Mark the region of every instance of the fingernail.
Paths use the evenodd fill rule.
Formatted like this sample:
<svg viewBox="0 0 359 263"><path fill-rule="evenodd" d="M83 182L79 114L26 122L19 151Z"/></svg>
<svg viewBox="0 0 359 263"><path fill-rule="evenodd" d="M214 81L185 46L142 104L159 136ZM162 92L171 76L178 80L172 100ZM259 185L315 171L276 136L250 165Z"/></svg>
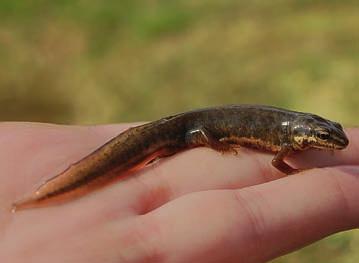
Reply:
<svg viewBox="0 0 359 263"><path fill-rule="evenodd" d="M359 175L359 166L355 166L353 165L351 166L342 166L338 167L338 169L346 173L354 175Z"/></svg>

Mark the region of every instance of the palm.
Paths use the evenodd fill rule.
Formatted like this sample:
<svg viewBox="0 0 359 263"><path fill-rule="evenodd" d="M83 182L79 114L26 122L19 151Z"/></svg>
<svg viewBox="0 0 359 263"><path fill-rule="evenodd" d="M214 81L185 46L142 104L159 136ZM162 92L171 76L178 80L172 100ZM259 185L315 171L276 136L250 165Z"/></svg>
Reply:
<svg viewBox="0 0 359 263"><path fill-rule="evenodd" d="M359 180L354 171L358 169L359 160L354 153L356 141L353 135L356 131L351 131L351 145L348 150L331 155L324 153L308 153L301 156L301 167L312 163L330 165L352 165L346 168L314 169L295 176L281 178L281 174L271 167L270 161L273 156L244 149L239 150L239 156L221 155L211 150L202 148L182 153L153 165L138 173L110 186L63 205L27 210L12 214L10 210L12 202L33 190L40 183L66 168L71 163L79 159L122 130L125 126L81 127L68 127L22 124L3 124L0 128L1 155L0 160L0 258L2 262L24 262L30 258L34 262L227 262L236 262L240 259L250 262L259 262L280 255L335 232L359 226L358 192Z"/></svg>

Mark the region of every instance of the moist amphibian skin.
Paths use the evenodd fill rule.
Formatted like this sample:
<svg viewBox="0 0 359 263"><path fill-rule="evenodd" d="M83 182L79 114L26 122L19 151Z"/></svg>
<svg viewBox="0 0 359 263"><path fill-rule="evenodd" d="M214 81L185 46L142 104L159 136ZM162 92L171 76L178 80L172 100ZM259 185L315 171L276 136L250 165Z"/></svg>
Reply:
<svg viewBox="0 0 359 263"><path fill-rule="evenodd" d="M201 146L208 147L223 153L231 152L235 153L238 146L250 147L273 152L275 155L272 161L273 166L285 174L292 174L300 171L289 166L283 159L293 151L302 151L310 148L327 149L344 149L348 144L348 140L340 124L313 114L292 111L269 106L253 105L229 105L191 111L164 118L126 130L87 156L71 166L61 173L44 183L29 197L14 204L13 211L21 209L41 206L58 201L63 201L86 193L106 184L119 176L138 170L155 159L172 155L184 150Z"/></svg>

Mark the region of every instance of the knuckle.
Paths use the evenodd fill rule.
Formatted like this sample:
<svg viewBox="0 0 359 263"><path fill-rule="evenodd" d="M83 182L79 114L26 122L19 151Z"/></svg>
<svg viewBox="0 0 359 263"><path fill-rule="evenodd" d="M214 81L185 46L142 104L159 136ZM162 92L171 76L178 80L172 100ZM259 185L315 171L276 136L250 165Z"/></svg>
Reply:
<svg viewBox="0 0 359 263"><path fill-rule="evenodd" d="M171 199L171 196L173 196L173 190L172 186L168 180L163 176L159 168L160 167L156 167L151 170L153 176L140 176L136 178L138 183L141 185L142 190L138 200L139 206L137 210L138 214L143 215L149 212Z"/></svg>
<svg viewBox="0 0 359 263"><path fill-rule="evenodd" d="M260 158L261 157L256 154L251 154L251 156L250 160L255 168L256 170L256 174L260 175L264 182L272 181L274 179L280 177L279 172L278 170L273 168L272 162L269 162Z"/></svg>
<svg viewBox="0 0 359 263"><path fill-rule="evenodd" d="M266 223L263 211L262 198L259 193L255 191L247 189L242 189L235 192L235 197L239 206L239 216L248 222L245 224L250 228L246 229L249 231L249 237L252 243L259 249L263 244L266 231Z"/></svg>
<svg viewBox="0 0 359 263"><path fill-rule="evenodd" d="M331 190L332 194L335 198L337 201L338 216L343 217L344 220L341 220L341 222L346 222L350 221L351 216L352 206L347 191L344 189L346 188L340 174L337 173L330 169L326 169L328 174L328 180Z"/></svg>
<svg viewBox="0 0 359 263"><path fill-rule="evenodd" d="M119 262L134 263L149 263L153 262L160 263L165 261L163 246L160 245L160 237L161 235L159 225L157 222L150 217L138 216L132 222L134 223L129 226L124 227L124 231L121 231L120 242L119 241L120 247L118 256Z"/></svg>

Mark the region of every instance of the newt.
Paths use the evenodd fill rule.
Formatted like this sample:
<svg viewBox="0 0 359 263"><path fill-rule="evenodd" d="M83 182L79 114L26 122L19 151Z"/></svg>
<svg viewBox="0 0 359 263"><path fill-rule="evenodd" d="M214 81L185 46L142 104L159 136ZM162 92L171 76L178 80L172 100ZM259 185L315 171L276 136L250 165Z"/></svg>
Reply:
<svg viewBox="0 0 359 263"><path fill-rule="evenodd" d="M296 173L301 170L292 167L285 162L284 158L293 152L306 150L310 148L329 150L343 149L348 145L349 141L340 124L323 118L314 114L293 111L270 106L254 105L229 105L202 109L181 113L127 129L79 161L71 165L64 171L45 182L29 197L13 204L13 211L21 209L43 206L56 200L62 201L81 195L108 183L122 175L137 171L156 159L170 156L187 149L202 146L211 148L222 153L237 152L236 148L241 146L250 147L273 152L275 155L271 162L273 166L287 175Z"/></svg>

